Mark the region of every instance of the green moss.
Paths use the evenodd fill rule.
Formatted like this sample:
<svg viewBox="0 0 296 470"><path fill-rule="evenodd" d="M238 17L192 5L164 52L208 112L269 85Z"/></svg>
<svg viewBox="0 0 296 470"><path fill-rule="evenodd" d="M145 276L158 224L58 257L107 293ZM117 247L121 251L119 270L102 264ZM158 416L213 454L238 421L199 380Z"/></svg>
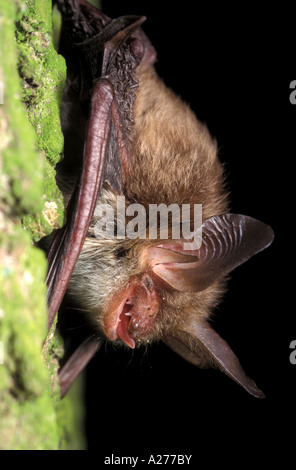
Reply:
<svg viewBox="0 0 296 470"><path fill-rule="evenodd" d="M1 42L7 46L1 49L0 55L1 65L0 79L4 84L4 100L5 110L0 110L1 125L0 130L2 156L0 184L0 202L15 215L27 216L22 220L35 241L63 224L63 200L55 182L54 166L60 159L63 148L63 137L60 125L59 110L66 74L65 60L54 50L51 37L51 2L45 1L11 2L5 1L2 9L1 24ZM46 216L48 203L56 203L56 215L53 221ZM25 103L29 122L23 120L23 103ZM22 80L21 84L16 68L16 63ZM15 46L15 35L16 33L17 50ZM15 34L15 21L18 28ZM36 146L40 152L36 154Z"/></svg>
<svg viewBox="0 0 296 470"><path fill-rule="evenodd" d="M0 79L3 83L4 92L3 97L4 102L0 107L0 113L1 125L0 129L1 153L0 174L0 204L8 211L16 215L26 212L40 210L40 200L36 196L42 192L42 173L43 163L41 159L35 158L34 145L35 137L34 132L29 123L23 121L23 107L20 99L21 93L20 82L15 65L18 59L14 36L14 19L18 16L14 2L5 2L1 17L1 43L6 45L0 51Z"/></svg>
<svg viewBox="0 0 296 470"><path fill-rule="evenodd" d="M60 435L60 445L62 449L73 450L83 450L86 448L86 444L83 425L84 419L83 396L83 392L84 378L82 373L73 384L65 398L57 404L57 412Z"/></svg>
<svg viewBox="0 0 296 470"><path fill-rule="evenodd" d="M42 210L34 214L27 214L22 219L24 229L28 231L31 237L34 241L37 241L41 238L51 233L53 229L57 229L63 225L64 215L64 208L63 197L56 185L55 178L56 173L53 167L47 159L44 161L44 172L43 193L41 197Z"/></svg>
<svg viewBox="0 0 296 470"><path fill-rule="evenodd" d="M37 132L39 148L44 149L47 157L54 166L59 161L63 146L63 137L60 126L59 112L63 89L65 84L65 61L55 50L52 40L52 17L51 2L45 1L27 1L27 12L17 24L16 36L19 52L19 72L24 81L23 101L26 103L30 120Z"/></svg>
<svg viewBox="0 0 296 470"><path fill-rule="evenodd" d="M1 302L0 335L4 353L4 362L0 367L0 449L53 449L59 446L56 412L52 402L52 394L47 369L41 355L43 341L46 335L46 306L45 295L46 291L44 281L46 273L45 257L41 251L33 247L28 236L23 230L20 224L16 226L14 221L2 219L2 229L0 239L0 296Z"/></svg>
<svg viewBox="0 0 296 470"><path fill-rule="evenodd" d="M3 85L3 100L0 104L0 344L4 354L0 354L0 449L60 449L77 430L65 426L64 422L73 423L74 410L69 401L61 401L59 397L58 368L58 358L62 351L62 346L53 329L47 339L47 311L45 277L48 268L44 254L32 244L32 238L36 240L62 224L62 198L56 186L54 166L62 154L63 142L59 118L59 109L62 91L65 80L65 63L53 48L51 36L51 2L46 0L3 0L1 4L0 20L1 44L5 44L5 48L0 48L0 81Z"/></svg>
<svg viewBox="0 0 296 470"><path fill-rule="evenodd" d="M49 34L42 30L43 26L42 22L30 21L26 18L18 23L17 38L20 54L19 70L24 82L23 100L27 106L30 119L37 132L39 147L45 150L47 156L53 165L59 161L63 146L63 138L60 127L59 114L59 107L65 78L64 73L65 64L63 58L57 54L53 47Z"/></svg>
<svg viewBox="0 0 296 470"><path fill-rule="evenodd" d="M17 21L16 38L18 49L18 69L23 82L22 100L25 105L29 120L34 128L37 136L36 142L38 149L44 152L41 156L44 177L43 184L43 193L41 198L42 210L36 211L23 219L24 227L29 230L33 239L37 240L63 224L63 199L56 185L54 167L61 157L63 149L63 136L61 131L59 110L66 77L66 68L64 59L55 50L52 40L52 19L51 2L39 1L27 1L27 8L19 21Z"/></svg>

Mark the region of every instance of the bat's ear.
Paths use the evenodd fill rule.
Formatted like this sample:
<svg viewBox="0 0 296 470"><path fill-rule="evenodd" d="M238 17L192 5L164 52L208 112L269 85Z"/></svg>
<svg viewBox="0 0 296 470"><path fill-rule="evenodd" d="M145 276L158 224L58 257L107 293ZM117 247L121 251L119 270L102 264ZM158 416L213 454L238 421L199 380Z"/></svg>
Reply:
<svg viewBox="0 0 296 470"><path fill-rule="evenodd" d="M164 341L169 347L182 357L193 364L200 367L205 367L212 366L220 369L252 395L258 398L265 398L264 394L257 386L245 373L238 359L225 340L224 340L211 328L207 322L195 319L193 319L179 330L173 332L171 336L166 337Z"/></svg>
<svg viewBox="0 0 296 470"><path fill-rule="evenodd" d="M190 249L190 243L185 239L164 241L157 246L147 247L145 255L148 263L154 272L158 276L172 287L181 291L199 291L203 290L219 279L226 275L235 268L246 261L252 256L270 245L274 237L271 227L257 220L247 216L229 213L208 218L202 225L202 241L197 249Z"/></svg>

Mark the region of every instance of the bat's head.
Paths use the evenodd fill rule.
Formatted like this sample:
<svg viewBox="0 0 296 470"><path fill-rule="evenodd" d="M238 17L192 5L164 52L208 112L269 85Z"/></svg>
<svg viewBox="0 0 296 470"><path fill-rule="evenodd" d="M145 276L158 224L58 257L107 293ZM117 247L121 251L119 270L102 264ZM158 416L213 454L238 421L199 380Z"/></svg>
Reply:
<svg viewBox="0 0 296 470"><path fill-rule="evenodd" d="M100 201L106 217L103 222L110 230L103 235L97 231L100 213L96 212L87 238L70 283L70 292L83 303L83 307L89 311L93 319L109 340L124 343L131 348L154 340L174 336L176 331L185 329L192 318L199 321L208 318L213 306L219 301L224 289L224 280L229 272L271 243L274 234L269 226L249 217L235 214L225 214L208 218L198 229L198 237L189 240L182 237L178 239L149 239L148 227L145 217L144 224L145 237L128 236L125 213L123 219L118 213L118 199L113 191L105 190ZM125 234L119 225L124 220ZM112 210L106 210L107 202Z"/></svg>
<svg viewBox="0 0 296 470"><path fill-rule="evenodd" d="M193 269L195 264L198 260L197 256L183 254L178 251L171 251L180 248L169 243L167 248L162 248L166 244L159 245L153 244L137 244L131 250L132 254L137 251L136 266L132 267L131 274L127 282L112 295L104 310L104 320L103 325L104 331L108 338L112 340L119 338L127 345L132 348L149 343L157 339L163 339L186 321L192 312L200 318L204 318L209 314L209 310L222 292L220 281L205 292L195 292L190 285L190 279L189 268ZM187 273L183 272L186 264L188 269ZM185 278L189 273L189 279Z"/></svg>
<svg viewBox="0 0 296 470"><path fill-rule="evenodd" d="M164 275L158 272L159 267L169 262L186 262L197 259L193 252L190 256L176 251L171 240L166 249L161 247L159 238L149 239L149 232L145 238L134 237L126 231L127 219L125 212L121 218L118 213L118 197L108 186L101 193L89 231L69 284L68 293L83 310L89 313L92 321L109 340L114 341L118 344L122 343L132 348L149 343L156 339L160 339L179 322L183 314L193 307L193 300L183 287L175 289L171 282L167 282ZM109 230L100 230L100 221L104 223L104 228ZM146 232L146 216L143 220ZM99 218L103 211L105 218ZM129 207L126 201L124 208ZM161 242L169 243L169 239ZM98 208L102 208L101 213Z"/></svg>

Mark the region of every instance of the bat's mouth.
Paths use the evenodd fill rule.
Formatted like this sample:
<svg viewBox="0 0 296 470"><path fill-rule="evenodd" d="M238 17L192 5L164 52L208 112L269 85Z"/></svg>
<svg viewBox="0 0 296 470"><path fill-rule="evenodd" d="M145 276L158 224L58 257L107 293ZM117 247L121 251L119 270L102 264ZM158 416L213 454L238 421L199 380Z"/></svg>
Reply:
<svg viewBox="0 0 296 470"><path fill-rule="evenodd" d="M113 297L111 301L104 320L104 327L107 337L112 340L120 338L128 347L135 348L136 342L140 342L149 336L154 326L159 309L160 302L159 297L152 279L149 275L145 273L139 277L134 278L129 285Z"/></svg>
<svg viewBox="0 0 296 470"><path fill-rule="evenodd" d="M130 323L132 319L132 315L131 311L133 307L133 306L129 301L129 299L127 299L121 312L119 315L119 319L117 325L116 332L118 337L127 345L132 348L135 348L135 341L132 336L131 336L129 331L130 329Z"/></svg>

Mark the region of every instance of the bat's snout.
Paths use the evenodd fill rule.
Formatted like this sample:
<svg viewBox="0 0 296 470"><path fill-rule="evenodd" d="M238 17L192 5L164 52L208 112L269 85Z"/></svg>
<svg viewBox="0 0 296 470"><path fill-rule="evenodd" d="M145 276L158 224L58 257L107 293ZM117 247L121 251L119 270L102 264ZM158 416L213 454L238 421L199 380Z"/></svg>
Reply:
<svg viewBox="0 0 296 470"><path fill-rule="evenodd" d="M114 295L107 309L104 319L104 325L105 333L110 340L115 340L119 337L128 347L135 348L136 342L141 342L147 339L152 331L160 309L160 300L152 278L146 273L139 276L135 276L126 287Z"/></svg>

